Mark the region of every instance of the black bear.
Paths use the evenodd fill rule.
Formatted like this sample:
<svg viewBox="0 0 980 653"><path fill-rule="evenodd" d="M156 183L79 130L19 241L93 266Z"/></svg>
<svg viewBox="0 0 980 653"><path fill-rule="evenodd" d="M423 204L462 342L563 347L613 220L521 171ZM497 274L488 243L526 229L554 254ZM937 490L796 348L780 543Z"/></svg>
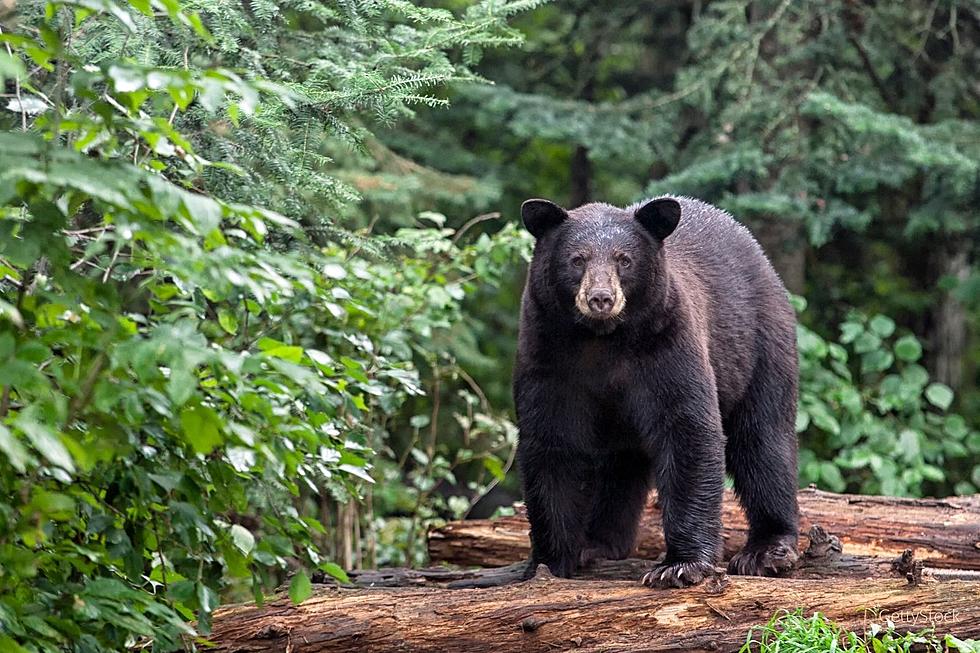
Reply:
<svg viewBox="0 0 980 653"><path fill-rule="evenodd" d="M597 558L622 559L632 550L645 497L651 487L657 487L666 544L665 559L643 578L644 585L674 588L698 583L711 574L720 554L720 510L726 468L731 475L750 524L748 543L729 563L729 573L775 576L792 568L797 558L797 443L795 428L798 376L794 313L783 284L754 238L726 212L695 199L665 196L623 209L596 202L568 211L546 200L529 200L522 205L522 219L536 241L523 298L513 388L519 427L518 457L532 539L529 574L542 562L556 575L568 578L577 567Z"/></svg>

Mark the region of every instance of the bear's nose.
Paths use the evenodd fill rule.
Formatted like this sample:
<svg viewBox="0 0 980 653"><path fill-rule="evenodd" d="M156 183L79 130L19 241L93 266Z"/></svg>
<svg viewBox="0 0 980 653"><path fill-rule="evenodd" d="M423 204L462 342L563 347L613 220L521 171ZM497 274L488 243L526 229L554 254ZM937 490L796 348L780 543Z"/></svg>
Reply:
<svg viewBox="0 0 980 653"><path fill-rule="evenodd" d="M613 307L615 298L612 292L607 289L596 289L591 292L588 297L588 304L590 309L597 313L607 314L611 312Z"/></svg>

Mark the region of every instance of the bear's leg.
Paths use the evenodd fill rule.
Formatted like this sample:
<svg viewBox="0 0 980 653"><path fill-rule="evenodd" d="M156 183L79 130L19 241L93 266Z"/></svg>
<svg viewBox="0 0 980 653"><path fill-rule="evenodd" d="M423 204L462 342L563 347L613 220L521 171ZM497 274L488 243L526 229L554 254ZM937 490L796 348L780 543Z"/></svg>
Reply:
<svg viewBox="0 0 980 653"><path fill-rule="evenodd" d="M792 571L797 560L798 522L797 490L798 477L795 423L797 395L794 364L788 373L779 374L766 367L758 369L745 398L725 420L727 470L733 476L735 490L740 499L750 526L748 540L743 550L734 556L728 566L729 573L743 575L776 576Z"/></svg>
<svg viewBox="0 0 980 653"><path fill-rule="evenodd" d="M591 501L589 497L595 482L590 454L558 448L546 448L522 434L518 452L524 489L524 497L530 529L532 552L525 577L533 576L539 564L545 564L555 576L570 578L579 564Z"/></svg>
<svg viewBox="0 0 980 653"><path fill-rule="evenodd" d="M656 481L666 546L665 559L642 578L643 584L653 587L682 587L696 584L715 574L714 565L719 558L721 539L721 504L724 482L724 436L717 415L679 414L667 427L663 436L652 442L656 448Z"/></svg>
<svg viewBox="0 0 980 653"><path fill-rule="evenodd" d="M626 558L633 549L640 517L650 486L651 462L643 451L615 451L604 455L602 463L598 466L596 491L594 496L586 538L585 548L581 552L580 561L582 565L598 559L620 560Z"/></svg>

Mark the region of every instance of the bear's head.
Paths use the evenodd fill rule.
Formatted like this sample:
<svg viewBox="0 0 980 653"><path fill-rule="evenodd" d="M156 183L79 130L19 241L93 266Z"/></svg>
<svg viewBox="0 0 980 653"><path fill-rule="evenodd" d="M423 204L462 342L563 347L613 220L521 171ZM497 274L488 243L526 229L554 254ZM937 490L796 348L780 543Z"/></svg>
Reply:
<svg viewBox="0 0 980 653"><path fill-rule="evenodd" d="M530 291L536 300L548 310L550 319L559 319L584 326L599 335L610 334L632 314L650 310L650 299L657 291L655 284L663 284L663 241L674 231L681 217L681 207L676 199L666 197L651 200L635 208L621 209L610 205L594 203L569 211L545 199L529 199L522 206L522 218L525 226L537 241L531 268Z"/></svg>

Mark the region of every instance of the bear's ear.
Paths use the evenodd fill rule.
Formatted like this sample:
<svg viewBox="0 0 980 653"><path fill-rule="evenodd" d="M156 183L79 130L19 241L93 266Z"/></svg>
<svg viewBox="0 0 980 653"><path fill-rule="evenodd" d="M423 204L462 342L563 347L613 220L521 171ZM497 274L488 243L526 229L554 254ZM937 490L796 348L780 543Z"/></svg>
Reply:
<svg viewBox="0 0 980 653"><path fill-rule="evenodd" d="M552 228L564 221L569 216L564 209L550 201L542 199L529 199L522 204L521 211L522 219L526 228L535 238L539 238Z"/></svg>
<svg viewBox="0 0 980 653"><path fill-rule="evenodd" d="M681 209L679 204L676 200L669 198L662 198L649 201L635 211L634 217L656 240L663 240L672 233L678 224L681 216Z"/></svg>

